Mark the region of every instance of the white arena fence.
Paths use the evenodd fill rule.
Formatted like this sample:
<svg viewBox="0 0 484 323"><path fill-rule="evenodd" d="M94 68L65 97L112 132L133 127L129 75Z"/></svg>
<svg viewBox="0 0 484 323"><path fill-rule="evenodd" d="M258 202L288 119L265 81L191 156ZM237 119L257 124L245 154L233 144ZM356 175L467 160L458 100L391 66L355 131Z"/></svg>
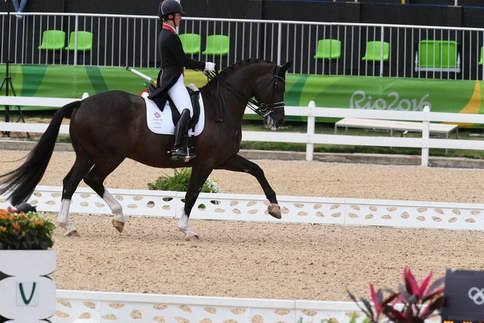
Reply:
<svg viewBox="0 0 484 323"><path fill-rule="evenodd" d="M355 323L363 322L364 315L360 312L356 304L348 302L336 302L292 300L233 298L168 295L160 295L117 293L93 292L57 290L57 309L56 314L52 319L52 323L71 323L76 319L85 319L85 323L104 322L208 322L227 322L250 323L258 322L271 323L319 323L331 319L342 323L349 322L352 316L357 316Z"/></svg>
<svg viewBox="0 0 484 323"><path fill-rule="evenodd" d="M281 132L242 131L242 141L298 143L306 144L306 160L311 161L314 155L314 144L320 144L362 146L397 147L412 147L421 149L421 166L429 166L429 148L451 149L484 150L484 140L443 139L430 137L429 122L440 122L476 124L484 124L484 115L476 114L429 112L428 107L421 111L403 111L383 110L349 109L317 107L312 100L307 107L285 107L286 116L300 116L307 117L307 133ZM360 136L329 134L315 134L316 117L337 118L350 118L415 121L422 122L423 129L421 138L378 136ZM12 97L0 96L0 105L21 106L41 106L60 107L77 99L44 98L38 97ZM0 122L0 131L31 132L44 132L48 124L9 123ZM67 125L62 125L59 133L65 135L69 133ZM252 110L246 108L245 114L255 114ZM87 96L86 92L83 97Z"/></svg>
<svg viewBox="0 0 484 323"><path fill-rule="evenodd" d="M331 318L341 322L350 322L353 314L360 313L353 323L363 322L363 317L355 304L346 302L335 302L207 297L68 291L58 290L57 295L57 311L52 321L58 323L71 322L75 319L88 319L92 322L225 322L282 322L293 323L322 322ZM267 214L267 202L264 196L211 193L201 193L190 218L199 219L276 222L281 223L302 223L356 225L375 225L380 226L471 230L484 230L484 205L448 203L328 198L279 196L283 216L281 220L276 220ZM109 189L122 206L126 215L137 216L158 216L175 218L182 212L184 192ZM89 188L78 188L72 199L71 211L77 213L100 214L110 214L110 210L103 200ZM56 212L60 209L61 187L38 186L29 202L37 206L38 211ZM0 201L0 207L4 208L9 205L4 197Z"/></svg>
<svg viewBox="0 0 484 323"><path fill-rule="evenodd" d="M484 230L484 204L389 200L287 196L277 196L282 210L282 219L276 219L270 216L267 211L268 201L264 195L210 193L201 193L192 211L190 219L284 223L298 223L366 226L377 226L411 228L423 228L457 230ZM179 192L144 190L108 189L122 206L125 215L131 216L179 218L184 205L185 192ZM111 214L109 207L91 188L79 187L72 198L70 212L82 214L107 215ZM37 211L57 213L60 209L62 186L38 186L28 202L37 206ZM0 196L0 208L5 208L10 205L4 196Z"/></svg>
<svg viewBox="0 0 484 323"><path fill-rule="evenodd" d="M288 61L295 62L288 72L306 74L400 77L406 78L484 80L484 66L479 62L484 40L484 28L474 28L410 25L290 21L185 17L179 27L179 33L200 35L200 52L191 55L194 59L214 61L223 68L243 59L259 58L281 63ZM160 26L158 16L117 15L82 13L40 13L26 12L23 20L17 20L13 14L8 21L7 12L0 12L1 35L6 35L9 26L10 34L0 42L0 63L6 57L5 52L10 48L11 61L16 64L76 65L101 66L125 66L157 68L159 64L156 41ZM87 51L69 50L44 50L37 48L42 42L42 33L47 30L60 30L66 33L66 46L76 31L87 31L93 34L92 49ZM229 49L226 55L202 54L209 35L224 35L229 37ZM321 39L335 39L341 48L337 57L331 59L314 57ZM366 52L369 42L386 42L389 46L387 59L382 54L367 61ZM441 51L433 47L429 50L443 56L444 64L434 63L434 53L426 53L426 42L441 42L450 47ZM430 66L426 63L429 59L433 62Z"/></svg>

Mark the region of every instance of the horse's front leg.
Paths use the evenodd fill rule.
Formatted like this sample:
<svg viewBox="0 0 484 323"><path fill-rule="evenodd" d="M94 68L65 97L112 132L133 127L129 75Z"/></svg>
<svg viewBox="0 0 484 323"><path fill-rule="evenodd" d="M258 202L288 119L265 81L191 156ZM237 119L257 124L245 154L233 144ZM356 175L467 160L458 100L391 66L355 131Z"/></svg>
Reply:
<svg viewBox="0 0 484 323"><path fill-rule="evenodd" d="M268 207L268 213L275 218L280 219L281 217L281 209L277 201L276 194L268 182L266 178L262 169L256 164L250 161L239 155L235 155L228 159L222 164L216 167L218 169L224 169L239 172L243 172L248 173L252 175L257 179L261 186L267 198L271 204Z"/></svg>
<svg viewBox="0 0 484 323"><path fill-rule="evenodd" d="M188 222L191 211L199 195L200 191L202 187L212 170L211 168L193 166L192 173L189 183L187 191L185 197L185 205L182 214L178 223L178 227L185 235L185 239L186 241L199 239L199 235L192 230L189 225Z"/></svg>

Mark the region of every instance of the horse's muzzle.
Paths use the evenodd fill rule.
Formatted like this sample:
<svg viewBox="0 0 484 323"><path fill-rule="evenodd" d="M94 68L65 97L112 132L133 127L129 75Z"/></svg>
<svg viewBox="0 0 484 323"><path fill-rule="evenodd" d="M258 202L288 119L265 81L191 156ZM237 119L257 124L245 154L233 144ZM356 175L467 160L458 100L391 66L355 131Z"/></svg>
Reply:
<svg viewBox="0 0 484 323"><path fill-rule="evenodd" d="M270 128L271 130L275 130L280 127L284 125L284 118L279 118L276 120L270 115L269 115L264 119L264 123L266 128Z"/></svg>

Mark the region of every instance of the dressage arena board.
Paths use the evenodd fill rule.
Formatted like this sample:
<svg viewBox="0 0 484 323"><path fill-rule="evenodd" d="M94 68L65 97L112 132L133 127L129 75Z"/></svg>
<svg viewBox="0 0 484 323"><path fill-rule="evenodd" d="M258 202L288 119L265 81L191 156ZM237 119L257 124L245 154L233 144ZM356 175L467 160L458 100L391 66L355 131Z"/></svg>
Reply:
<svg viewBox="0 0 484 323"><path fill-rule="evenodd" d="M458 230L484 230L484 204L433 202L386 200L285 196L278 197L282 212L282 220L269 217L267 211L268 202L264 196L258 195L207 193L201 193L190 217L192 219L267 222L276 222L347 225L380 226L408 228L424 228ZM108 189L122 206L125 215L136 216L156 216L176 218L180 216L183 206L184 192L175 192L143 190ZM73 197L70 209L70 213L111 214L109 207L96 193L89 188L79 187ZM37 211L48 212L59 212L62 187L38 186L28 202L37 206ZM0 207L4 208L9 205L4 196L0 203Z"/></svg>
<svg viewBox="0 0 484 323"><path fill-rule="evenodd" d="M355 304L344 302L329 302L285 300L156 295L69 291L58 290L58 310L53 322L72 322L72 318L89 318L94 322L140 322L147 318L155 322L188 321L199 322L216 322L230 320L234 322L300 322L319 322L324 319L334 318L341 322L348 322L350 314L358 311ZM281 196L279 201L283 211L283 220L272 219L266 212L268 203L264 196L257 195L213 194L202 193L193 214L192 218L241 221L304 223L380 226L418 228L434 228L458 230L482 230L482 213L484 209L483 204L422 202L387 200L354 199ZM176 218L183 207L184 192L167 192L140 190L110 189L110 191L122 205L126 215L137 216L158 216ZM110 210L102 200L89 188L79 188L72 200L71 213L110 214ZM38 186L29 202L36 205L40 212L58 212L60 205L61 187ZM2 199L0 207L5 207L9 204Z"/></svg>
<svg viewBox="0 0 484 323"><path fill-rule="evenodd" d="M270 323L321 322L322 320L335 319L339 322L348 322L351 316L359 312L357 322L361 322L363 317L355 303L343 302L303 301L258 299L202 297L171 295L153 295L71 291L57 290L57 312L52 321L56 323L72 323L73 318L80 318L91 319L84 322L189 322L225 322Z"/></svg>
<svg viewBox="0 0 484 323"><path fill-rule="evenodd" d="M352 313L360 313L355 304L347 302L333 302L209 297L93 292L58 290L57 295L58 300L57 312L52 321L60 323L71 322L75 318L89 319L93 322L108 322L116 320L124 322L138 322L147 320L155 322L220 322L228 320L235 322L319 322L325 319L335 318L340 322L348 322ZM423 202L357 199L350 199L283 196L280 200L284 222L350 225L367 225L475 230L482 230L482 216L484 205L478 204ZM197 208L193 218L242 221L280 221L267 216L267 202L264 196L253 195L215 194L202 193L196 205L205 205ZM148 216L177 217L183 205L184 192L163 192L157 191L110 189L112 193L123 206L126 215L137 216ZM103 201L89 188L79 188L73 198L71 213L110 214L110 211ZM61 187L38 186L29 202L36 205L40 212L57 212L60 205ZM1 208L9 205L2 199ZM361 322L363 315L356 321Z"/></svg>
<svg viewBox="0 0 484 323"><path fill-rule="evenodd" d="M433 228L461 230L482 230L484 204L422 202L383 200L328 198L285 196L278 198L284 214L282 220L276 220L267 215L267 202L264 196L253 195L215 194L202 193L193 214L193 218L223 220L329 224L344 225L365 225L416 228ZM319 322L324 319L334 318L341 322L349 321L349 315L358 311L354 304L345 302L322 302L258 299L247 299L183 296L130 294L69 291L58 291L58 312L53 322L69 322L74 317L89 317L95 321L104 321L139 322L140 317L152 317L154 321L165 322L187 318L200 320L209 319L215 321L232 319L236 322L296 322L302 318L304 322ZM158 216L176 218L182 209L184 192L166 192L142 190L109 189L122 205L126 215L137 216ZM110 214L110 210L102 200L89 188L79 188L72 200L71 213ZM36 205L39 211L57 212L60 206L61 187L38 186L29 202ZM7 206L7 202L3 199L1 207Z"/></svg>

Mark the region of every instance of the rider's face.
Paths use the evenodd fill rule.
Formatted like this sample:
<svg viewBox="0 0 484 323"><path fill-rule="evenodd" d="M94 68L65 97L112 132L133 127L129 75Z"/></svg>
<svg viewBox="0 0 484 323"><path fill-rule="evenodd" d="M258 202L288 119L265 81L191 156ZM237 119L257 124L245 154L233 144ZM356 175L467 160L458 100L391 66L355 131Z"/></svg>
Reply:
<svg viewBox="0 0 484 323"><path fill-rule="evenodd" d="M182 19L182 15L180 13L176 13L174 19L177 26L178 26L180 22Z"/></svg>

